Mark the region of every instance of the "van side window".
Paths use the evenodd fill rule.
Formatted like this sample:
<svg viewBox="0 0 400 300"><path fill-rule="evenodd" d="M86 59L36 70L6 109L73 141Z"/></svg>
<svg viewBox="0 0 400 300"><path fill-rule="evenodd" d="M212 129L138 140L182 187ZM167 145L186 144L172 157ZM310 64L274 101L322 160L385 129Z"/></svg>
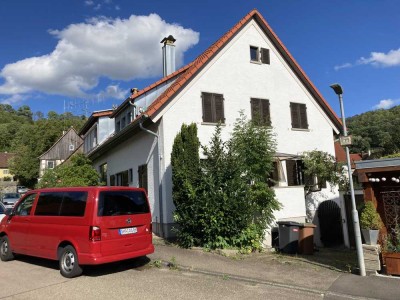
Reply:
<svg viewBox="0 0 400 300"><path fill-rule="evenodd" d="M86 205L87 196L87 192L65 192L64 194L60 215L63 216L84 216Z"/></svg>
<svg viewBox="0 0 400 300"><path fill-rule="evenodd" d="M140 191L105 191L100 193L98 208L98 216L105 216L126 215L148 213L150 212L149 206L146 197L145 193Z"/></svg>
<svg viewBox="0 0 400 300"><path fill-rule="evenodd" d="M37 205L35 211L34 215L49 216L58 216L62 202L62 193L41 193L39 197Z"/></svg>
<svg viewBox="0 0 400 300"><path fill-rule="evenodd" d="M36 194L31 194L26 197L25 197L15 210L15 215L24 216L30 215L31 210L33 205L34 199L36 198Z"/></svg>
<svg viewBox="0 0 400 300"><path fill-rule="evenodd" d="M73 191L69 192L49 192L41 193L39 197L35 212L35 215L48 216L84 216L86 206L87 192Z"/></svg>

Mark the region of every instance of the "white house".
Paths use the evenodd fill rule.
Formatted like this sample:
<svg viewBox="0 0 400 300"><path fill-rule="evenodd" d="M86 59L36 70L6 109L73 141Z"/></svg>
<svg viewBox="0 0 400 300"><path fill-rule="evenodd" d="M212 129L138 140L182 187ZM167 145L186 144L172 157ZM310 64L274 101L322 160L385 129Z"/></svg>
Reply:
<svg viewBox="0 0 400 300"><path fill-rule="evenodd" d="M278 181L275 190L278 199L283 205L283 209L275 213L278 220L304 221L306 217L306 209L304 191L304 183L299 156L302 152L317 149L335 155L333 135L338 133L341 124L339 119L258 11L253 10L234 26L195 60L181 69L174 71L174 37L170 36L163 40L164 68L164 77L141 91L132 88L132 95L121 104L110 116L115 122L115 134L98 146L86 152L98 170L106 165L108 185L125 185L146 187L150 199L153 218L153 229L156 234L167 237L172 235L171 229L173 225L172 176L170 157L174 139L183 123L189 124L193 122L197 124L199 138L202 144L208 143L219 120L223 123L223 137L228 138L241 109L249 117L256 111L261 113L265 121L272 126L277 138L277 159L275 176ZM331 193L329 188L322 192L332 198L337 198L336 192ZM175 37L179 44L179 36Z"/></svg>

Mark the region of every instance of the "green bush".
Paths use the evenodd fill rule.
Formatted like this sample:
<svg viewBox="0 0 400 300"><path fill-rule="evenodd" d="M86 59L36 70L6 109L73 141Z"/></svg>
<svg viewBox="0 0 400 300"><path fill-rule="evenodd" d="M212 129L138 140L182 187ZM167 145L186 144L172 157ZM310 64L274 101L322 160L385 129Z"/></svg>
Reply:
<svg viewBox="0 0 400 300"><path fill-rule="evenodd" d="M361 211L360 220L360 222L361 228L365 229L378 230L382 227L382 221L379 214L376 210L374 205L372 201L367 201L364 205Z"/></svg>
<svg viewBox="0 0 400 300"><path fill-rule="evenodd" d="M248 120L242 114L235 124L231 139L223 143L221 136L222 127L218 125L208 146L202 146L203 153L206 158L200 161L199 154L200 144L197 137L197 128L195 124L187 125L182 125L181 130L175 138L171 157L173 188L173 199L176 209L174 215L175 220L178 225L177 234L179 244L183 247L199 246L212 249L221 248L239 248L247 252L260 250L265 231L274 219L273 212L280 209L280 203L276 200L274 192L267 184L267 180L272 169L273 157L275 150L275 143L269 127L257 126Z"/></svg>

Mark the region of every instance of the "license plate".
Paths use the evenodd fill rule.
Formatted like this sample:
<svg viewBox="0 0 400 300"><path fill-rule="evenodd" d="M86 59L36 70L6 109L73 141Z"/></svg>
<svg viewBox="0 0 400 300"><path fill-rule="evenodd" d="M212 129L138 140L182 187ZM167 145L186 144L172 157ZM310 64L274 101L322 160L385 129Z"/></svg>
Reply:
<svg viewBox="0 0 400 300"><path fill-rule="evenodd" d="M119 234L122 235L133 234L137 233L137 229L136 227L132 227L130 228L125 228L119 229Z"/></svg>

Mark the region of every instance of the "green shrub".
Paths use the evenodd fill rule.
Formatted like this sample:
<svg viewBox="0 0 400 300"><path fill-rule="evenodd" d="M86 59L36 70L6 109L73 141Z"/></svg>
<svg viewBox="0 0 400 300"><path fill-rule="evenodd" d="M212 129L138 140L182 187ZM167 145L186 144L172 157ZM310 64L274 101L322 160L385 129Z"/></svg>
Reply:
<svg viewBox="0 0 400 300"><path fill-rule="evenodd" d="M365 229L378 230L382 227L382 221L379 214L376 210L374 205L372 201L367 201L361 211L360 220L360 222L361 228Z"/></svg>
<svg viewBox="0 0 400 300"><path fill-rule="evenodd" d="M217 125L209 145L201 147L205 158L200 163L199 152L200 144L197 137L197 128L195 124L189 125L183 124L175 139L171 156L173 191L173 199L176 209L173 217L178 225L176 230L179 244L183 247L201 246L211 249L232 248L240 248L247 252L260 249L265 231L274 219L273 215L274 211L280 209L280 205L276 198L273 190L267 184L272 167L275 150L275 141L271 133L271 127L257 126L248 120L242 114L235 124L231 138L226 142L222 141L221 134L222 127Z"/></svg>

